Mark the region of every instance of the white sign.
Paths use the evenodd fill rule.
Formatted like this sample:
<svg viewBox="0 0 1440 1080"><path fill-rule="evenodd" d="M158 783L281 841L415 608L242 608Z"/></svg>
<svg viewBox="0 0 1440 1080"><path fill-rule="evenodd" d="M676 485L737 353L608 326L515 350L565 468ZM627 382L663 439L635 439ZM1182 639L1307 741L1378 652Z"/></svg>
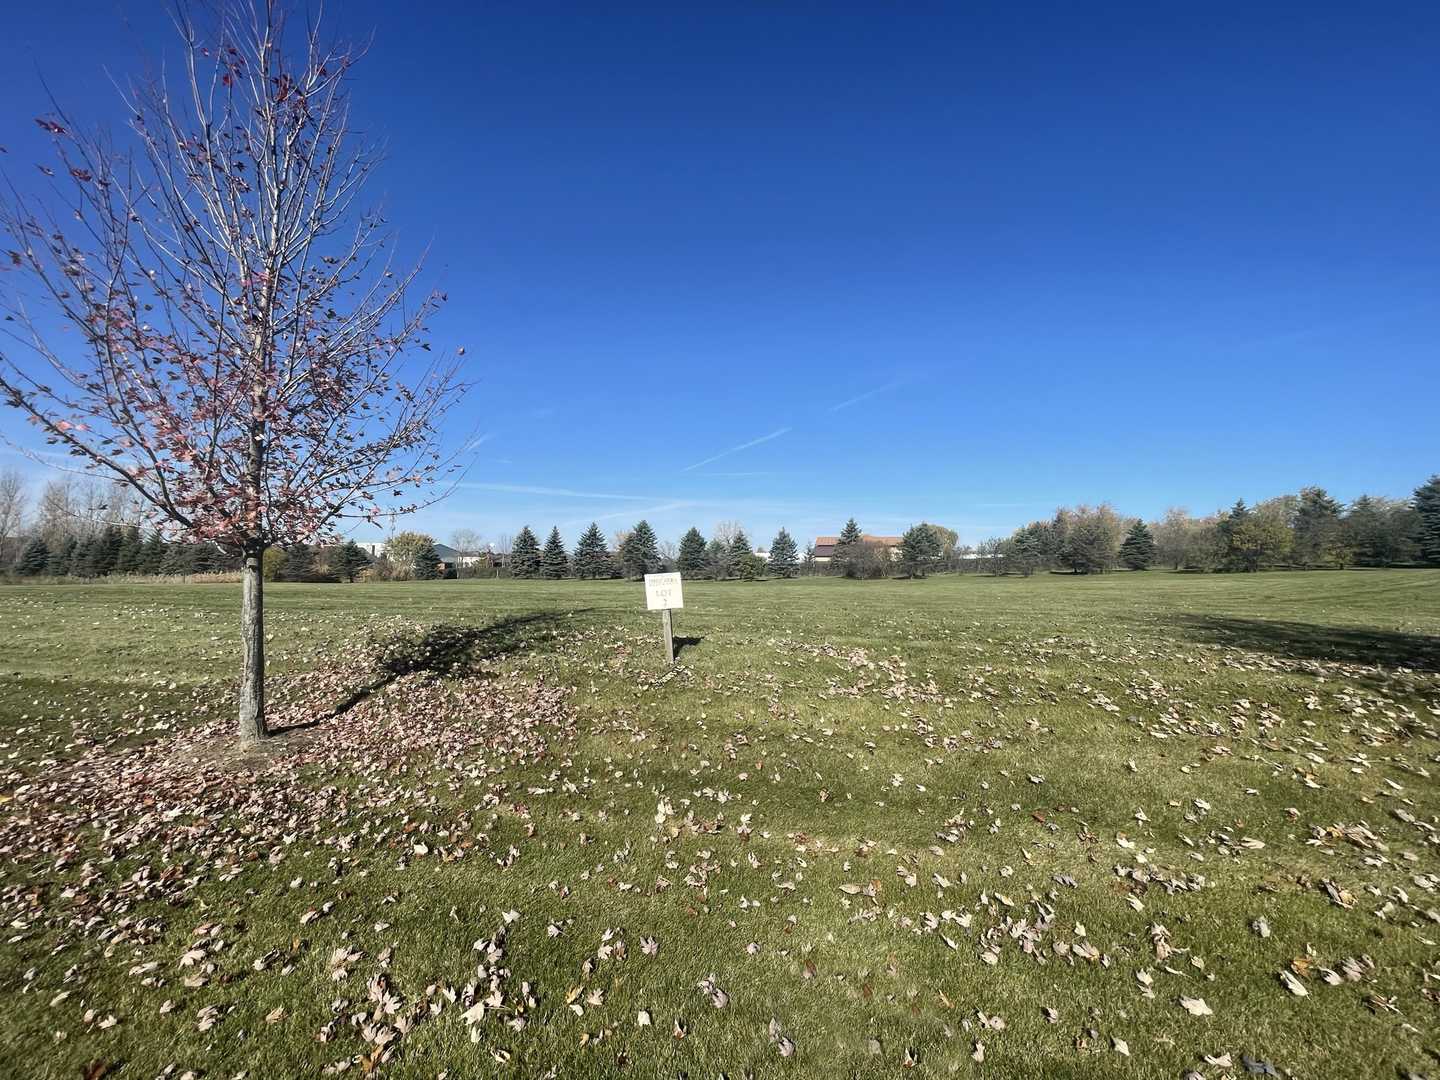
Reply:
<svg viewBox="0 0 1440 1080"><path fill-rule="evenodd" d="M647 610L679 609L683 608L681 573L666 573L664 574L648 574L644 576L647 604Z"/></svg>

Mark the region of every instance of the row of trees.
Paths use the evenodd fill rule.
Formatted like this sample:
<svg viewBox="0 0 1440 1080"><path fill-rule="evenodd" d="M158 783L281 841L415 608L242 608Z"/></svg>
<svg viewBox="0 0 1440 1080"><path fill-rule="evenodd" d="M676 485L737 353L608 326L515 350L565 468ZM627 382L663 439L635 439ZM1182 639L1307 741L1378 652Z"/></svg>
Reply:
<svg viewBox="0 0 1440 1080"><path fill-rule="evenodd" d="M1139 570L1155 565L1209 572L1253 572L1265 569L1376 567L1422 564L1440 566L1440 474L1415 489L1412 499L1404 500L1362 495L1346 507L1318 486L1248 505L1240 499L1230 509L1197 519L1182 508L1170 508L1159 522L1122 517L1110 504L1060 509L1052 519L1030 523L1006 538L989 539L975 550L973 561L995 573L1014 572L1027 575L1046 570L1067 570L1088 575L1121 567Z"/></svg>
<svg viewBox="0 0 1440 1080"><path fill-rule="evenodd" d="M574 552L567 552L557 526L553 528L543 546L527 524L509 545L508 566L512 577L558 579L572 576L581 579L619 578L635 579L671 566L692 577L755 579L768 572L771 576L794 577L800 568L797 544L783 527L772 541L769 561L756 553L744 529L734 522L720 522L708 544L698 528L690 527L677 546L660 542L653 528L643 519L631 529L618 532L610 543L593 521L580 538Z"/></svg>
<svg viewBox="0 0 1440 1080"><path fill-rule="evenodd" d="M756 551L744 527L733 521L718 522L708 542L697 527L690 527L676 545L661 541L646 520L639 521L633 529L618 531L609 543L595 522L584 532L573 552L568 552L556 526L543 544L529 526L502 542L510 575L519 579L602 578L635 578L670 567L691 578L755 580L760 577L790 578L809 573L831 573L857 578L883 577L897 572L914 578L944 567L958 540L954 531L923 523L910 528L895 549L863 535L852 517L841 534L832 559L817 562L813 543L803 550L784 527L774 537L765 556Z"/></svg>
<svg viewBox="0 0 1440 1080"><path fill-rule="evenodd" d="M35 533L16 545L15 553L7 569L17 577L56 577L97 578L111 575L178 576L240 572L241 558L212 543L165 539L157 530L144 533L139 527L107 524L92 532L70 533L47 539L45 534ZM353 541L316 546L300 544L268 549L264 557L264 574L266 581L351 580L372 566L372 559Z"/></svg>

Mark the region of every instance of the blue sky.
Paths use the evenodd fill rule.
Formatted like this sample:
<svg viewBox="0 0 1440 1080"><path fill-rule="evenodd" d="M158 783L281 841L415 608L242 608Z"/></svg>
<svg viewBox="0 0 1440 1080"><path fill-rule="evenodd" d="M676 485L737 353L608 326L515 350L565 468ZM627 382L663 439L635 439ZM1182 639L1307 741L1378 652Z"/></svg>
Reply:
<svg viewBox="0 0 1440 1080"><path fill-rule="evenodd" d="M1112 501L1121 511L1156 518L1171 504L1202 512L1319 483L1344 500L1365 492L1403 496L1440 467L1440 4L1430 3L578 3L327 3L327 23L348 36L375 35L355 84L356 113L387 138L389 159L375 187L412 252L429 243L428 269L451 297L434 326L437 343L466 347L477 386L451 421L458 436L478 426L485 440L461 488L411 522L443 539L457 526L497 535L558 524L571 545L591 519L610 531L646 517L664 539L735 518L763 543L782 525L803 541L856 517L867 532L890 533L929 519L975 542L1077 502ZM0 139L7 171L42 155L40 74L78 116L120 118L105 72L134 70L136 53L118 11L152 54L174 46L153 0L13 0L0 44Z"/></svg>

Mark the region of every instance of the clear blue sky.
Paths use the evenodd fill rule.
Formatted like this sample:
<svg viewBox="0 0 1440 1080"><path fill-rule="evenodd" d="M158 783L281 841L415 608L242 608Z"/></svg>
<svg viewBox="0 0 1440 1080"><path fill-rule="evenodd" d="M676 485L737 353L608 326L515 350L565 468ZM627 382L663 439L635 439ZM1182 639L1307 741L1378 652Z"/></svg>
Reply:
<svg viewBox="0 0 1440 1080"><path fill-rule="evenodd" d="M377 184L412 250L431 241L428 266L451 296L435 327L438 342L466 346L479 382L453 427L486 435L463 488L412 522L443 540L458 525L496 535L558 524L570 545L592 518L608 531L647 517L663 539L737 518L763 543L783 524L803 542L855 516L867 531L889 534L925 518L977 541L1081 500L1152 518L1176 504L1198 513L1319 483L1347 501L1363 492L1405 496L1440 466L1440 4L1402 3L589 3L348 0L325 5L330 26L375 40L356 77L357 114L387 136L389 160ZM39 71L77 115L121 118L104 72L136 67L121 8L149 51L174 48L154 0L10 0L0 36L0 142L12 174L41 153Z"/></svg>

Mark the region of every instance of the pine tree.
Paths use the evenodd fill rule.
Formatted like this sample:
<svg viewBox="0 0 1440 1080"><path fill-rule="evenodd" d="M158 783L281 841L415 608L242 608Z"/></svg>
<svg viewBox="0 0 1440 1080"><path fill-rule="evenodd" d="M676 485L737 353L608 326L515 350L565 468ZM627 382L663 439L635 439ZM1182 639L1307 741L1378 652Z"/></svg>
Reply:
<svg viewBox="0 0 1440 1080"><path fill-rule="evenodd" d="M36 576L45 573L49 557L49 548L44 539L37 536L28 541L20 550L13 565L13 572L20 576Z"/></svg>
<svg viewBox="0 0 1440 1080"><path fill-rule="evenodd" d="M554 580L566 577L569 569L569 560L558 527L553 527L542 552L540 566L540 576L544 578Z"/></svg>
<svg viewBox="0 0 1440 1080"><path fill-rule="evenodd" d="M838 571L849 577L854 575L854 569L850 564L852 559L860 555L863 535L853 515L847 522L833 547L830 567L833 572Z"/></svg>
<svg viewBox="0 0 1440 1080"><path fill-rule="evenodd" d="M734 569L734 560L731 554L731 548L716 536L709 544L706 551L706 573L714 580L724 580L730 576Z"/></svg>
<svg viewBox="0 0 1440 1080"><path fill-rule="evenodd" d="M192 545L193 550L190 555L191 572L198 574L217 572L220 568L222 560L219 550L211 543L207 541L200 541Z"/></svg>
<svg viewBox="0 0 1440 1080"><path fill-rule="evenodd" d="M182 543L172 543L166 545L159 569L159 573L166 576L181 575L188 573L190 569L191 556L190 545ZM77 551L77 563L80 556Z"/></svg>
<svg viewBox="0 0 1440 1080"><path fill-rule="evenodd" d="M435 580L442 576L441 561L433 539L424 535L422 543L418 544L414 552L411 570L413 577L417 580Z"/></svg>
<svg viewBox="0 0 1440 1080"><path fill-rule="evenodd" d="M1348 551L1344 551L1345 543L1341 504L1320 487L1301 488L1299 505L1295 518L1293 552L1294 558L1303 569L1313 565L1344 564L1348 559Z"/></svg>
<svg viewBox="0 0 1440 1080"><path fill-rule="evenodd" d="M798 571L798 556L797 545L785 529L783 527L772 541L768 569L773 576L786 579L795 577Z"/></svg>
<svg viewBox="0 0 1440 1080"><path fill-rule="evenodd" d="M730 555L737 565L744 556L754 554L752 546L743 529L737 529L731 539L730 546Z"/></svg>
<svg viewBox="0 0 1440 1080"><path fill-rule="evenodd" d="M609 578L613 570L608 545L597 523L593 522L582 535L574 552L572 564L575 577L583 579L594 579Z"/></svg>
<svg viewBox="0 0 1440 1080"><path fill-rule="evenodd" d="M1440 474L1432 475L1427 483L1414 490L1413 506L1420 519L1420 527L1417 539L1421 556L1427 564L1440 567Z"/></svg>
<svg viewBox="0 0 1440 1080"><path fill-rule="evenodd" d="M159 531L153 531L145 541L137 565L137 572L148 575L154 575L158 573L165 553L165 542Z"/></svg>
<svg viewBox="0 0 1440 1080"><path fill-rule="evenodd" d="M683 574L697 575L704 572L706 563L706 544L702 535L698 529L692 526L681 539L677 560L677 569Z"/></svg>
<svg viewBox="0 0 1440 1080"><path fill-rule="evenodd" d="M509 563L512 578L531 579L537 577L540 571L540 548L538 540L527 524L513 540Z"/></svg>
<svg viewBox="0 0 1440 1080"><path fill-rule="evenodd" d="M939 556L941 547L939 539L927 524L923 523L909 528L902 538L900 546L900 568L911 578L924 576L927 568Z"/></svg>
<svg viewBox="0 0 1440 1080"><path fill-rule="evenodd" d="M1144 570L1154 563L1157 550L1152 532L1142 520L1137 519L1133 524L1120 548L1120 558L1122 563L1131 570Z"/></svg>
<svg viewBox="0 0 1440 1080"><path fill-rule="evenodd" d="M105 576L115 569L122 540L121 529L115 525L106 525L98 537L94 538L89 546L88 557L88 571L91 576Z"/></svg>
<svg viewBox="0 0 1440 1080"><path fill-rule="evenodd" d="M837 555L841 549L860 543L863 539L863 535L853 515L847 522L836 542L835 549Z"/></svg>
<svg viewBox="0 0 1440 1080"><path fill-rule="evenodd" d="M1252 515L1244 500L1240 498L1217 527L1217 533L1220 539L1220 560L1222 569L1233 571L1243 571L1259 568L1252 567L1244 549L1245 545L1245 534Z"/></svg>
<svg viewBox="0 0 1440 1080"><path fill-rule="evenodd" d="M51 549L45 570L46 574L57 577L67 576L71 571L78 542L74 536L67 536Z"/></svg>
<svg viewBox="0 0 1440 1080"><path fill-rule="evenodd" d="M354 582L356 574L368 566L369 560L365 553L353 539L349 539L343 544L329 553L328 562L329 571L349 582Z"/></svg>
<svg viewBox="0 0 1440 1080"><path fill-rule="evenodd" d="M90 553L93 543L92 539L81 539L77 543L72 555L67 572L70 576L85 577L92 576L90 569Z"/></svg>
<svg viewBox="0 0 1440 1080"><path fill-rule="evenodd" d="M117 573L137 573L143 545L138 528L131 526L126 526L122 532L121 540L117 552L116 562L114 568Z"/></svg>
<svg viewBox="0 0 1440 1080"><path fill-rule="evenodd" d="M316 567L316 556L313 548L305 544L294 544L285 548L285 559L281 569L282 576L290 580L300 580L315 573Z"/></svg>
<svg viewBox="0 0 1440 1080"><path fill-rule="evenodd" d="M641 577L657 568L661 560L658 549L658 540L651 526L643 518L626 538L619 554L623 572L628 577Z"/></svg>

